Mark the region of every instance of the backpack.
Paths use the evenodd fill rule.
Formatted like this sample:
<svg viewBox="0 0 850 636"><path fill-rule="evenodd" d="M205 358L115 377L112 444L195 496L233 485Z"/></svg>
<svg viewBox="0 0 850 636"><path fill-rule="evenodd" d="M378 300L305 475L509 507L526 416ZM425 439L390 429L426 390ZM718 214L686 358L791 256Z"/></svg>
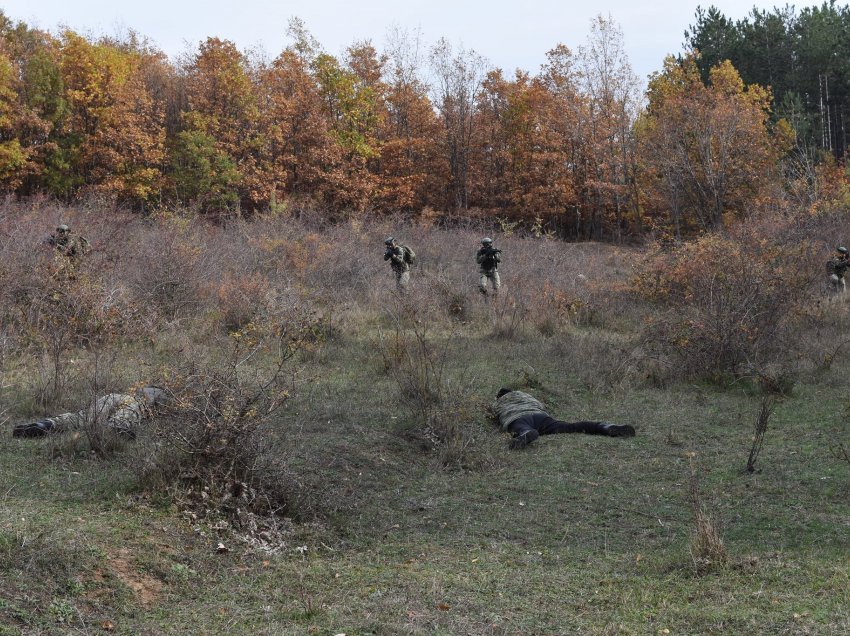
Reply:
<svg viewBox="0 0 850 636"><path fill-rule="evenodd" d="M403 255L404 261L409 265L415 264L416 256L413 250L406 245L402 245Z"/></svg>

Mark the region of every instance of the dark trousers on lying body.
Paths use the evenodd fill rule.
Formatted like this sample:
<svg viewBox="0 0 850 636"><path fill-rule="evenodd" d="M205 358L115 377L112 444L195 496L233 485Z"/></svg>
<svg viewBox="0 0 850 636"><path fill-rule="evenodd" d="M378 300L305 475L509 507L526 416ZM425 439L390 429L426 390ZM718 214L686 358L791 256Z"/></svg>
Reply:
<svg viewBox="0 0 850 636"><path fill-rule="evenodd" d="M522 417L511 423L508 427L508 431L512 433L515 438L530 430L534 430L540 435L568 433L580 433L600 435L608 435L611 424L606 422L590 421L581 421L569 423L555 419L544 413L534 413Z"/></svg>

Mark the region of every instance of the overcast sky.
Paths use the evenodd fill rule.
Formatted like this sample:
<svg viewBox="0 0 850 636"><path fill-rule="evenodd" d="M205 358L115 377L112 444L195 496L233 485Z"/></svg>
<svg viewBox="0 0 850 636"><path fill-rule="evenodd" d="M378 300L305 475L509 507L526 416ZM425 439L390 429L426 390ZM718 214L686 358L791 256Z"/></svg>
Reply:
<svg viewBox="0 0 850 636"><path fill-rule="evenodd" d="M383 49L388 31L394 27L421 31L423 41L430 44L442 37L480 54L509 74L517 67L535 73L545 61L545 53L560 42L574 50L587 41L591 20L598 15L611 16L623 31L625 47L635 73L645 82L647 74L660 69L665 55L681 52L685 30L693 23L697 3L686 0L583 0L335 0L289 1L155 0L124 2L117 0L0 0L0 7L8 17L56 33L61 24L85 35L117 35L131 29L151 39L153 43L171 57L192 48L210 35L231 40L243 49L260 47L273 58L290 42L286 34L289 18L300 17L325 50L338 56L352 42L370 39L379 50ZM786 2L718 0L701 4L717 6L728 18L742 19L754 6L767 10ZM798 10L821 2L796 2Z"/></svg>

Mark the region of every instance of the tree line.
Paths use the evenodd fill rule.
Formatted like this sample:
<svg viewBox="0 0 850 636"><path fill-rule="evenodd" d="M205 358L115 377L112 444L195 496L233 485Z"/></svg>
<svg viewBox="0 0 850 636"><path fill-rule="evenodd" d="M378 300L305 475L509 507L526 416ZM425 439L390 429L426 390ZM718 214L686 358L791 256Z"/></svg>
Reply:
<svg viewBox="0 0 850 636"><path fill-rule="evenodd" d="M703 78L707 78L711 68L723 60L731 60L745 82L771 87L776 101L776 117L783 117L792 123L807 151L825 150L842 159L848 150L850 115L850 7L837 5L835 0L830 0L819 6L805 8L798 13L794 7L788 5L768 11L754 8L747 17L739 21L732 21L714 7L697 9L696 22L686 33L686 47L701 52L698 64Z"/></svg>
<svg viewBox="0 0 850 636"><path fill-rule="evenodd" d="M290 45L274 58L238 49L233 42L211 37L173 62L140 36L90 38L66 29L55 35L0 16L0 187L11 196L46 194L67 202L95 196L135 210L181 205L215 217L310 205L332 219L367 212L483 216L534 221L567 238L616 240L654 230L680 235L711 229L788 198L811 205L820 191L824 162L809 151L808 130L798 117L780 117L769 86L746 81L736 63L694 50L678 58L669 57L643 90L628 61L618 25L600 16L592 22L587 42L574 51L559 43L536 74L518 70L509 76L477 54L442 39L427 47L416 33L395 30L381 52L368 41L354 43L339 57L327 53L297 18L289 24ZM692 44L701 44L709 13L698 11Z"/></svg>

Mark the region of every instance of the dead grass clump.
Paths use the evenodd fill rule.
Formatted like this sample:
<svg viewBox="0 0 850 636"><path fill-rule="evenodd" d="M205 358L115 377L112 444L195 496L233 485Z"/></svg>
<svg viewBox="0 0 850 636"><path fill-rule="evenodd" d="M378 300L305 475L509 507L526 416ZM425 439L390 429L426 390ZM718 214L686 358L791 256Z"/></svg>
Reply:
<svg viewBox="0 0 850 636"><path fill-rule="evenodd" d="M690 553L695 571L699 574L705 574L725 569L729 563L729 557L720 533L714 521L705 509L700 492L698 478L694 461L695 453L688 454L690 472L689 483L689 497L694 517L694 524L691 535L690 548Z"/></svg>

